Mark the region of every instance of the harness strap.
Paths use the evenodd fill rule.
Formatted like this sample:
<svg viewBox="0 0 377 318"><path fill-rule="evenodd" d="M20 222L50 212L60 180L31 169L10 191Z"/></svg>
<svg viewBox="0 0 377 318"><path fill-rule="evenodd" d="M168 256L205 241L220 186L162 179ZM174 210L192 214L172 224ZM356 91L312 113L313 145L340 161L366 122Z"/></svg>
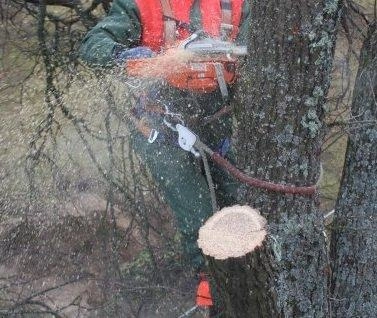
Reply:
<svg viewBox="0 0 377 318"><path fill-rule="evenodd" d="M220 3L222 20L220 33L221 33L222 38L227 39L229 39L232 33L234 27L232 23L232 1L230 0L221 0Z"/></svg>
<svg viewBox="0 0 377 318"><path fill-rule="evenodd" d="M233 40L235 40L239 32L239 28L241 23L242 12L242 8L244 3L244 0L232 0L232 21L231 23L233 27L230 37Z"/></svg>
<svg viewBox="0 0 377 318"><path fill-rule="evenodd" d="M212 176L211 174L207 156L205 152L202 148L198 148L199 152L201 156L203 163L205 174L207 181L210 194L213 213L216 213L218 210L217 200L216 198L215 187ZM204 296L198 295L196 296L198 297L202 297Z"/></svg>
<svg viewBox="0 0 377 318"><path fill-rule="evenodd" d="M230 24L232 23L232 5L231 0L221 0L220 3L221 7L222 19L223 23Z"/></svg>
<svg viewBox="0 0 377 318"><path fill-rule="evenodd" d="M161 2L163 16L164 24L164 37L165 45L169 46L173 44L175 42L176 38L176 22L175 20L173 11L169 0L160 0Z"/></svg>

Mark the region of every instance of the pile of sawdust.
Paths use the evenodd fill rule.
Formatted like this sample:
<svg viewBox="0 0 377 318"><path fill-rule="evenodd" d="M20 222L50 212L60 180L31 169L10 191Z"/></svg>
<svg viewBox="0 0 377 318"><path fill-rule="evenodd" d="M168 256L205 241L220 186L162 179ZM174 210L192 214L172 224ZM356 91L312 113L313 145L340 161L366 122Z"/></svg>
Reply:
<svg viewBox="0 0 377 318"><path fill-rule="evenodd" d="M235 206L224 208L215 214L203 225L199 231L199 235L198 244L204 254L219 259L226 259L232 257L241 257L251 252L257 247L261 245L267 233L266 228L267 220L260 215L259 211L246 206L235 205Z"/></svg>

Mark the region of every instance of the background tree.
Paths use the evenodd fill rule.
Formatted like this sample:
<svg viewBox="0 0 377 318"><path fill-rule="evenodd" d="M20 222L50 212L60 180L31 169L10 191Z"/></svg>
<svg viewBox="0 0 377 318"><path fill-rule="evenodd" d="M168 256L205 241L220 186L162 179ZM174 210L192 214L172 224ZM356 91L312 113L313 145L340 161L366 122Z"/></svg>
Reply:
<svg viewBox="0 0 377 318"><path fill-rule="evenodd" d="M377 149L376 145L377 137L377 35L376 21L369 26L369 31L361 50L360 63L355 85L349 125L349 136L343 175L340 192L335 208L335 215L331 240L332 279L331 298L332 305L331 309L334 317L372 317L377 315L377 287L375 283L377 276L377 186Z"/></svg>

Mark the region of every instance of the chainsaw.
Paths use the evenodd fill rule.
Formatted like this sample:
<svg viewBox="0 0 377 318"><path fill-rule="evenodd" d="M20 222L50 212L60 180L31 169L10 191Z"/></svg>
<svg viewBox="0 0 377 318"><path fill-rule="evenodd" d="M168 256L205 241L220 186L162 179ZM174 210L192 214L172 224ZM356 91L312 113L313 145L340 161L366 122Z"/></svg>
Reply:
<svg viewBox="0 0 377 318"><path fill-rule="evenodd" d="M207 37L201 32L197 32L178 44L173 50L168 50L163 54L151 58L128 60L125 65L126 71L129 76L158 79L162 79L172 86L180 89L206 93L211 92L219 87L224 99L228 96L227 85L234 83L236 79L236 72L238 64L238 58L247 55L247 50L246 46L238 46L231 42L214 39Z"/></svg>

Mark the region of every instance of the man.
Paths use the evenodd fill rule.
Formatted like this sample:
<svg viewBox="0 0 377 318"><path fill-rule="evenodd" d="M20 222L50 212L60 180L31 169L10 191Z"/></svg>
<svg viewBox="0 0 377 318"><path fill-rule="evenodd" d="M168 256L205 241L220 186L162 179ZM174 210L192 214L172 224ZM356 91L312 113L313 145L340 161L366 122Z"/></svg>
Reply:
<svg viewBox="0 0 377 318"><path fill-rule="evenodd" d="M247 38L249 11L248 1L236 0L115 0L109 14L90 31L84 39L80 51L81 57L90 64L105 67L123 67L127 61L157 56L181 41L187 39L193 32L202 30L213 39L225 39L244 46ZM203 264L203 258L196 243L199 228L212 213L210 192L204 175L201 170L200 163L192 154L184 151L171 142L160 117L156 116L150 124L162 133L155 140L149 140L135 128L132 133L132 147L147 166L162 192L166 201L174 211L181 234L184 253L190 265L199 270ZM231 135L232 120L229 113L206 125L200 120L213 114L224 108L224 99L219 87L215 89L201 89L179 88L169 85L162 85L154 92L145 98L150 100L161 99L175 112L183 114L185 119L196 118L195 124L190 127L205 143L214 149L223 144L224 151L224 138ZM220 206L233 204L236 184L223 172L211 166ZM141 105L144 110L149 105Z"/></svg>

